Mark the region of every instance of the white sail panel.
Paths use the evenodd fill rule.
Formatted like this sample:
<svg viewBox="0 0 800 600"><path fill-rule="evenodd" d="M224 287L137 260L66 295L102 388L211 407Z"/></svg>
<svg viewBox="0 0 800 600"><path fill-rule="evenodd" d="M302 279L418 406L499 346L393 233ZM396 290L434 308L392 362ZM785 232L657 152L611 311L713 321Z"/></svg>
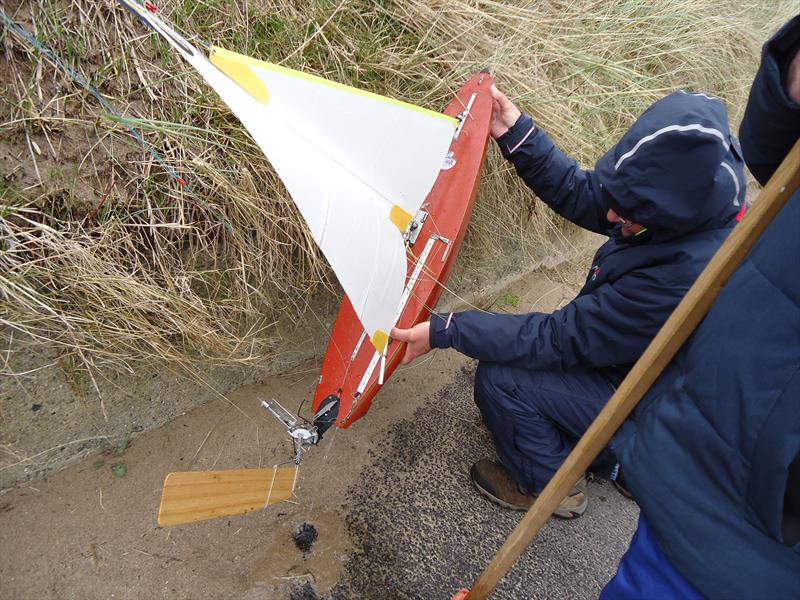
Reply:
<svg viewBox="0 0 800 600"><path fill-rule="evenodd" d="M429 192L438 175L457 123L452 117L393 100L215 47L210 60L236 81L243 66L262 81L269 93L268 108L283 116L296 132L309 140L331 156L342 166L374 189L388 202L398 205L413 215Z"/></svg>
<svg viewBox="0 0 800 600"><path fill-rule="evenodd" d="M314 237L332 267L378 352L385 352L386 342L403 290L406 271L406 256L401 231L409 222L397 215L414 216L434 183L451 140L457 122L449 117L219 49L211 57L225 70L225 74L171 28L136 4L119 0L172 45L193 66L239 118L275 168L304 217Z"/></svg>

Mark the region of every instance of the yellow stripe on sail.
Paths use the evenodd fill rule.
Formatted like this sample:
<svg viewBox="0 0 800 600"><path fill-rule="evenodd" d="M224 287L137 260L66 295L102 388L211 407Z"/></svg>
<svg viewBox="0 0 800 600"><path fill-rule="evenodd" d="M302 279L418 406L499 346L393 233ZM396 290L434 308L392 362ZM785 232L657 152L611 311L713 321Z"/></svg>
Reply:
<svg viewBox="0 0 800 600"><path fill-rule="evenodd" d="M390 212L390 221L398 228L401 233L403 233L407 230L413 219L412 215L398 205L393 205Z"/></svg>
<svg viewBox="0 0 800 600"><path fill-rule="evenodd" d="M217 47L212 47L212 63L216 64L213 59L215 55L224 59L244 65L254 66L266 70L328 86L353 94L367 97L428 115L435 118L443 119L451 123L454 128L458 125L458 121L452 117L411 104L348 86L312 75L290 69Z"/></svg>
<svg viewBox="0 0 800 600"><path fill-rule="evenodd" d="M263 104L267 104L269 97L269 92L263 82L253 71L247 63L232 58L227 54L233 54L226 51L221 52L213 51L209 57L210 61L226 75L251 95ZM232 55L235 57L240 55Z"/></svg>
<svg viewBox="0 0 800 600"><path fill-rule="evenodd" d="M389 337L387 333L379 329L372 334L371 338L371 342L377 351L381 354L385 354L388 343Z"/></svg>

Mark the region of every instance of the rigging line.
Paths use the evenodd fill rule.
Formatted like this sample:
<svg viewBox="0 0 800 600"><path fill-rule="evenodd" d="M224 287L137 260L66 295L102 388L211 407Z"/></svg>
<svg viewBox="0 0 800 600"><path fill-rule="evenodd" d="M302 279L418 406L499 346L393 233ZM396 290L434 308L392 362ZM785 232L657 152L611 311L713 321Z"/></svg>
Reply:
<svg viewBox="0 0 800 600"><path fill-rule="evenodd" d="M322 327L327 332L328 328L323 321L316 312L311 306L309 301L306 301L306 310L310 311L312 315ZM343 363L347 354L342 352L343 349L338 344L330 335L330 330L329 332L329 340L333 342L333 346L339 356ZM348 362L347 369L344 376L342 380L342 386L343 386L352 361ZM302 409L302 403L301 406Z"/></svg>
<svg viewBox="0 0 800 600"><path fill-rule="evenodd" d="M367 394L376 385L382 388L383 384L380 374L378 380L370 385L367 385L362 394L358 396L352 404L347 418L349 418L360 406ZM419 267L421 271L428 269L413 252L409 246L406 253L410 255L410 259L415 266ZM414 291L414 285L409 290L410 295L417 299L424 308L432 312L432 308ZM449 289L439 282L438 278L429 273L431 275L430 279L436 284L438 284L444 289ZM475 306L464 299L461 300L465 303L482 312L488 312ZM395 349L391 356L391 360L396 357L400 349ZM372 377L373 371L368 371L371 373L369 377L362 381L362 383L370 381ZM388 356L388 347L387 354L381 356L382 363ZM405 312L407 305L401 312L400 317ZM453 291L450 292L458 297ZM381 364L381 369L383 369L383 364Z"/></svg>
<svg viewBox="0 0 800 600"><path fill-rule="evenodd" d="M451 288L434 276L433 272L430 267L422 263L422 272L427 275L438 285L442 287L443 292L446 292L461 302L468 307L481 312L487 313L487 311L481 308L457 293ZM417 257L409 247L408 252L415 266L419 263ZM412 288L412 295L419 299ZM433 306L430 310L433 312Z"/></svg>
<svg viewBox="0 0 800 600"><path fill-rule="evenodd" d="M269 505L272 493L277 472L277 464L273 468L273 473L265 503L263 508L267 508Z"/></svg>
<svg viewBox="0 0 800 600"><path fill-rule="evenodd" d="M423 264L422 268L425 273L435 280L436 284L441 285L443 292L447 292L461 302L474 310L481 312L487 313L489 312L477 306L472 302L469 301L458 294L444 283L440 281L437 277L433 277L429 267ZM441 231L433 214L429 212L428 217L431 221L435 232L437 235L441 235ZM411 256L413 261L417 261L417 257L409 247L408 252ZM451 240L451 244L456 242L455 240ZM431 307L431 313L435 307Z"/></svg>
<svg viewBox="0 0 800 600"><path fill-rule="evenodd" d="M346 385L347 379L351 368L355 359L351 353L347 361L347 365L344 374L341 379L340 389L343 389ZM341 357L341 353L338 346L338 343L334 342L334 345L336 348ZM365 328L364 334L368 335ZM331 341L333 338L331 335ZM358 352L355 356L357 357ZM341 397L339 400L341 401ZM359 350L360 353L360 347Z"/></svg>
<svg viewBox="0 0 800 600"><path fill-rule="evenodd" d="M466 307L482 312L489 312L474 304L443 283L437 278L433 277L432 271L426 266L424 264L422 268L426 275L430 275L432 280L433 278L437 285L441 286L442 292L446 292L452 296L457 300L461 301ZM435 307L430 307L431 313ZM415 294L413 295L419 299L419 297Z"/></svg>
<svg viewBox="0 0 800 600"><path fill-rule="evenodd" d="M125 126L140 144L162 167L194 200L201 207L212 215L227 231L231 232L232 228L228 221L200 197L191 187L158 153L127 120L102 96L98 90L88 83L84 77L66 64L51 50L8 17L4 11L0 8L0 16L6 27L18 37L32 46L70 77L96 99L103 109L115 117L119 122Z"/></svg>

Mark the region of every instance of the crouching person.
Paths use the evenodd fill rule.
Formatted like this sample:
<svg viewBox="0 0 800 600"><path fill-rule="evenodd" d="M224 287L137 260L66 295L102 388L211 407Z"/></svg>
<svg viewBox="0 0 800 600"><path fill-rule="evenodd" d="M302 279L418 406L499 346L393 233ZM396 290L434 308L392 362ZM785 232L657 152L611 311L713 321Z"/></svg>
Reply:
<svg viewBox="0 0 800 600"><path fill-rule="evenodd" d="M474 397L496 446L499 462L484 459L471 467L471 478L478 490L491 501L514 510L528 509L660 328L733 227L744 203L743 163L737 143L729 130L727 112L721 100L702 94L676 92L652 104L621 139L597 163L594 170L584 170L556 148L548 136L495 88L491 132L502 152L530 188L554 211L587 230L607 235L609 239L596 252L582 289L568 305L554 312L517 315L466 312L433 317L409 330L393 329L392 337L408 343L404 363L434 348L453 348L480 361L476 374ZM583 478L555 511L555 515L569 519L583 514L588 504Z"/></svg>

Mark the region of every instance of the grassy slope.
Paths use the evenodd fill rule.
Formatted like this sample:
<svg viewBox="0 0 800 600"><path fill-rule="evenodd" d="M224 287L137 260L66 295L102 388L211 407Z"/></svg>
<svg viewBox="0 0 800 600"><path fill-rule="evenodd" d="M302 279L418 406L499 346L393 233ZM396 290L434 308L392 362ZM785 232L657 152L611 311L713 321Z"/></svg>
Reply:
<svg viewBox="0 0 800 600"><path fill-rule="evenodd" d="M336 285L270 165L212 92L179 59L128 14L109 1L43 0L7 8L8 15L42 40L97 87L179 173L185 174L200 197L231 225L230 231L177 185L116 120L101 111L95 101L23 43L6 33L2 61L0 229L4 251L0 258L0 294L7 344L57 345L78 364L103 369L131 368L141 362L180 362L191 369L205 361L224 363L269 360L280 341L270 326L274 315L301 316L312 293ZM737 123L763 39L791 13L792 3L691 0L456 1L246 2L185 2L158 2L163 13L187 36L439 110L462 80L478 68L491 67L502 88L583 164L590 165L652 100L680 86L722 96ZM478 270L510 254L524 261L560 227L493 154L484 177L482 195L464 252Z"/></svg>

